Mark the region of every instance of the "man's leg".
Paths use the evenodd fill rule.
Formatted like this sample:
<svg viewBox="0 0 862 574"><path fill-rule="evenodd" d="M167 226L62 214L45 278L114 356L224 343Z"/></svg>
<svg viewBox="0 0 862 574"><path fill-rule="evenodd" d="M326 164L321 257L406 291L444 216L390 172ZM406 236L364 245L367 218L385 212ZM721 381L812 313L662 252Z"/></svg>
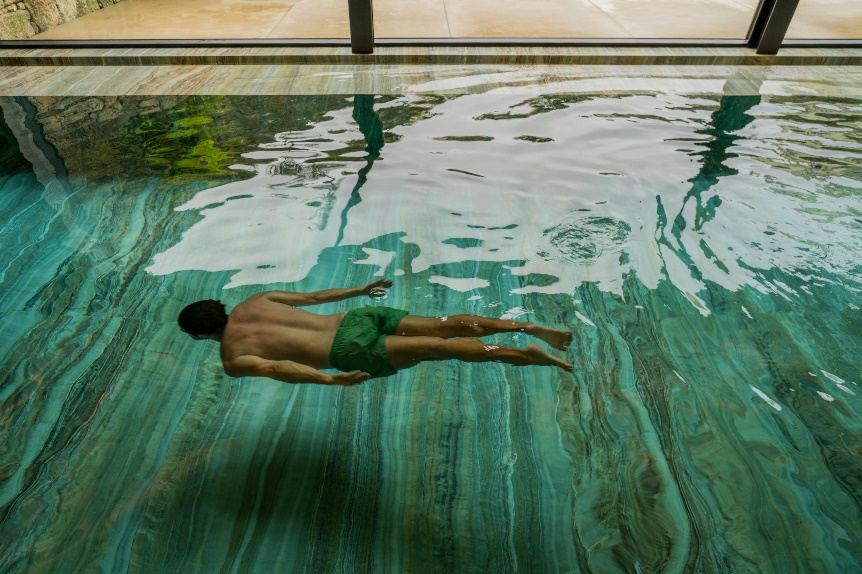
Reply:
<svg viewBox="0 0 862 574"><path fill-rule="evenodd" d="M573 337L571 332L553 329L528 322L517 322L509 320L491 318L474 315L462 314L439 318L426 317L410 315L406 316L399 322L395 335L411 337L423 336L438 337L446 339L456 337L481 337L499 333L516 332L523 332L540 339L557 349L564 350L571 344Z"/></svg>
<svg viewBox="0 0 862 574"><path fill-rule="evenodd" d="M437 337L415 336L387 336L385 341L387 354L391 366L397 370L414 366L420 362L427 361L455 359L467 362L502 362L518 366L535 365L556 366L572 373L573 367L561 359L551 356L534 342L522 349L487 344L476 338L445 339Z"/></svg>

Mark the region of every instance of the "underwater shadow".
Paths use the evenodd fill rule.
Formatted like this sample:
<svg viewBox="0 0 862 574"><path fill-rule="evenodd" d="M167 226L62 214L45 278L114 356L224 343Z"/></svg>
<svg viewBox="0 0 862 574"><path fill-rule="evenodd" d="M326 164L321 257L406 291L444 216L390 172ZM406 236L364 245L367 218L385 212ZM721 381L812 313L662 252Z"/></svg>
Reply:
<svg viewBox="0 0 862 574"><path fill-rule="evenodd" d="M243 535L231 537L225 556L228 562L249 560L253 556L268 555L266 560L296 567L304 563L303 571L323 572L332 570L336 564L344 564L362 571L370 571L377 556L381 521L388 521L399 512L385 495L381 473L383 454L374 438L380 434L367 419L362 421L363 433L371 437L370 442L355 436L357 404L363 404L361 392L352 397L346 396L334 399L342 415L333 416L325 432L314 432L307 422L291 426L271 443L263 439L260 451L243 472L237 472L229 456L219 458L221 469L211 463L198 488L203 492L216 489L223 495L209 497L209 501L234 532L245 531ZM279 556L271 555L276 538Z"/></svg>

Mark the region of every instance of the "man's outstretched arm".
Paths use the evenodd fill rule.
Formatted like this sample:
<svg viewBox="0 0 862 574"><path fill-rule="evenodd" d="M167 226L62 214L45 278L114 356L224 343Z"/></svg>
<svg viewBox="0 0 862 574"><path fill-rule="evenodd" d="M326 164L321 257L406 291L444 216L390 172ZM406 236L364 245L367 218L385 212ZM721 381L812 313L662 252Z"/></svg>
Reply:
<svg viewBox="0 0 862 574"><path fill-rule="evenodd" d="M310 383L347 386L358 384L369 379L370 374L360 371L341 372L331 375L305 365L288 360L278 361L268 360L252 355L244 355L228 361L223 362L225 372L232 377L252 376L265 377L288 383Z"/></svg>
<svg viewBox="0 0 862 574"><path fill-rule="evenodd" d="M330 289L307 293L283 291L273 291L265 293L267 298L275 302L293 306L306 306L334 302L354 297L365 295L372 297L378 297L383 296L388 288L392 285L392 281L387 279L381 279L362 287L337 289Z"/></svg>

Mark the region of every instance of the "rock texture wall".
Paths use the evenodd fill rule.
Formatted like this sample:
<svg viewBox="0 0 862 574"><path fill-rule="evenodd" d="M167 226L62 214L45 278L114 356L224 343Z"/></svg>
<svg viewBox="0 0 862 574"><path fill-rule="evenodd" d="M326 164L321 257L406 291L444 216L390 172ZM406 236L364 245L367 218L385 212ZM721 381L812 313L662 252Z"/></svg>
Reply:
<svg viewBox="0 0 862 574"><path fill-rule="evenodd" d="M0 0L0 39L7 40L14 40L27 39L41 32L112 4L118 3L123 0Z"/></svg>

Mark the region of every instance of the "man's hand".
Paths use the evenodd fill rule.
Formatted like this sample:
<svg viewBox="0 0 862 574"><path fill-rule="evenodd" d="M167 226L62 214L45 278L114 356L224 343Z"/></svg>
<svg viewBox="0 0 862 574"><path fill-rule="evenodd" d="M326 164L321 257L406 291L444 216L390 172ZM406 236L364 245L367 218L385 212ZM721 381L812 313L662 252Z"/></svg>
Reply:
<svg viewBox="0 0 862 574"><path fill-rule="evenodd" d="M387 279L380 279L363 287L363 293L373 298L378 298L386 295L388 288L392 286L392 281Z"/></svg>
<svg viewBox="0 0 862 574"><path fill-rule="evenodd" d="M340 372L332 375L332 384L342 386L350 386L359 384L371 378L370 374L357 370L347 372Z"/></svg>

